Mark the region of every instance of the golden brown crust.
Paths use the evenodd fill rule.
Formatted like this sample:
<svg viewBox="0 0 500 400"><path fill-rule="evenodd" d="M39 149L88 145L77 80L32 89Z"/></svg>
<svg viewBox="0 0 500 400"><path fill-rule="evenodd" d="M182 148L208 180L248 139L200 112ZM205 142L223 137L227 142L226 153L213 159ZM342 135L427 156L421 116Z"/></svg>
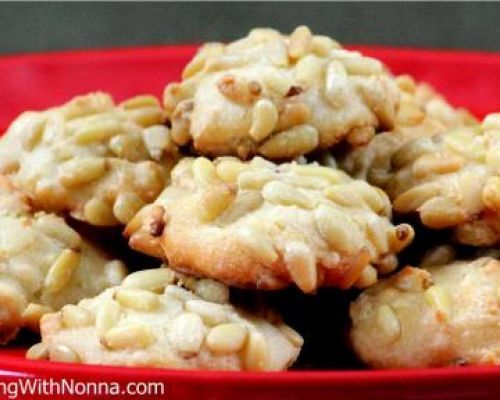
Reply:
<svg viewBox="0 0 500 400"><path fill-rule="evenodd" d="M276 289L294 282L305 292L312 292L322 285L333 285L343 288L371 285L377 278L377 272L386 273L397 267L396 254L412 240L414 230L408 225L393 226L389 220L391 211L387 198L383 192L361 181L354 181L341 171L316 165L300 165L296 163L277 165L257 157L246 163L234 158L219 158L212 162L205 158L184 158L172 171L172 185L166 188L153 205L147 206L131 221L125 231L133 248L157 256L161 251L173 266L195 275L211 277L232 285L265 289Z"/></svg>
<svg viewBox="0 0 500 400"><path fill-rule="evenodd" d="M171 167L178 157L177 146L171 141L169 129L163 125L164 115L156 99L152 96L138 96L115 106L110 95L103 93L93 93L77 97L62 106L39 112L26 112L15 121L0 140L0 173L11 175L16 186L29 196L35 206L46 211L68 211L74 217L94 225L106 226L124 224L145 204L154 200L165 183Z"/></svg>
<svg viewBox="0 0 500 400"><path fill-rule="evenodd" d="M233 307L228 301L228 288L217 282L209 280L199 280L180 275L167 268L144 270L128 276L121 285L107 290L95 298L83 300L78 306L65 307L59 313L46 315L41 322L42 343L29 350L27 356L31 358L46 358L56 361L66 361L97 364L160 367L177 369L270 371L287 369L297 358L303 341L300 335L284 323Z"/></svg>
<svg viewBox="0 0 500 400"><path fill-rule="evenodd" d="M202 47L184 71L182 82L169 84L165 89L164 98L165 109L172 123L173 138L181 146L191 141L197 153L211 156L237 155L245 159L257 154L270 159L291 159L318 149L328 149L345 140L354 145L366 143L379 129L392 129L398 101L398 89L380 61L342 48L331 38L313 35L306 26L299 26L289 37L270 29L253 29L246 38L227 44L209 43Z"/></svg>
<svg viewBox="0 0 500 400"><path fill-rule="evenodd" d="M351 317L353 321L351 336L354 348L363 361L373 368L403 368L487 364L500 364L500 346L498 340L500 333L500 309L499 305L500 261L489 258L481 258L471 262L462 261L422 269L407 267L392 277L382 281L365 291L351 306Z"/></svg>

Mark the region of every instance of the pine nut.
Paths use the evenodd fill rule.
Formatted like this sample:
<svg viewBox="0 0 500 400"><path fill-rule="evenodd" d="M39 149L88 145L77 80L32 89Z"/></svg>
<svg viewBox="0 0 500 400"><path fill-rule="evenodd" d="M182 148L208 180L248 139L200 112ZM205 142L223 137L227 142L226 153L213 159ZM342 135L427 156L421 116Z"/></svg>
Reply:
<svg viewBox="0 0 500 400"><path fill-rule="evenodd" d="M301 208L310 209L314 208L315 205L313 200L302 193L291 185L277 181L273 181L266 184L262 190L262 195L266 201L276 204L287 206L297 206Z"/></svg>
<svg viewBox="0 0 500 400"><path fill-rule="evenodd" d="M452 246L446 245L441 245L426 252L420 264L420 265L425 267L429 266L444 265L451 263L455 258L455 250Z"/></svg>
<svg viewBox="0 0 500 400"><path fill-rule="evenodd" d="M288 53L290 58L294 59L298 59L304 56L310 52L313 38L311 32L308 27L304 26L298 26L290 36L289 41L289 46Z"/></svg>
<svg viewBox="0 0 500 400"><path fill-rule="evenodd" d="M69 305L64 306L61 310L62 321L67 328L78 328L91 325L94 321L93 315L87 310L78 306L69 304Z"/></svg>
<svg viewBox="0 0 500 400"><path fill-rule="evenodd" d="M243 353L244 369L250 371L265 371L268 366L268 351L269 351L267 343L264 337L260 332L256 331L251 331L248 336L248 337Z"/></svg>
<svg viewBox="0 0 500 400"><path fill-rule="evenodd" d="M500 113L489 113L484 119L481 125L483 129L483 130L487 130L500 129Z"/></svg>
<svg viewBox="0 0 500 400"><path fill-rule="evenodd" d="M161 109L155 106L153 107L149 106L145 107L131 109L127 111L127 117L134 122L143 127L148 127L154 125L159 125L163 123L163 113Z"/></svg>
<svg viewBox="0 0 500 400"><path fill-rule="evenodd" d="M104 275L109 286L116 286L120 284L123 280L127 273L127 269L125 265L122 261L117 260L113 260L105 264L104 269Z"/></svg>
<svg viewBox="0 0 500 400"><path fill-rule="evenodd" d="M171 269L165 268L156 268L158 269L153 269L134 272L126 277L123 281L121 286L124 288L140 289L147 290L158 293L162 291L167 285L173 283L175 279L175 273Z"/></svg>
<svg viewBox="0 0 500 400"><path fill-rule="evenodd" d="M288 102L280 109L277 124L274 130L278 132L285 131L299 125L303 125L309 121L311 117L311 112L310 108L306 104L298 102Z"/></svg>
<svg viewBox="0 0 500 400"><path fill-rule="evenodd" d="M85 158L80 158L68 161L61 166L61 172L59 176L59 179L62 184L68 188L74 188L88 184L100 178L106 173L107 168L105 159L98 157L89 157Z"/></svg>
<svg viewBox="0 0 500 400"><path fill-rule="evenodd" d="M287 337L287 338L293 346L300 348L304 345L304 340L301 335L289 326L285 324L280 324L279 327L280 332Z"/></svg>
<svg viewBox="0 0 500 400"><path fill-rule="evenodd" d="M249 131L250 136L256 141L259 142L267 138L272 132L278 120L278 112L273 102L267 99L260 99L254 104L253 111L252 124Z"/></svg>
<svg viewBox="0 0 500 400"><path fill-rule="evenodd" d="M342 172L329 167L317 166L305 165L303 166L295 164L290 165L290 171L296 174L304 176L309 176L321 178L328 180L330 183L335 184L342 182L346 179L346 175Z"/></svg>
<svg viewBox="0 0 500 400"><path fill-rule="evenodd" d="M319 80L321 76L323 67L321 61L318 57L311 55L307 55L299 60L295 66L294 75L295 79L300 83L309 86L313 84Z"/></svg>
<svg viewBox="0 0 500 400"><path fill-rule="evenodd" d="M168 335L169 340L172 345L182 356L187 357L195 355L200 351L205 335L205 327L201 318L197 314L189 313L184 313L173 320Z"/></svg>
<svg viewBox="0 0 500 400"><path fill-rule="evenodd" d="M237 178L237 184L240 189L261 190L265 184L273 180L277 176L272 171L264 170L248 170L240 173Z"/></svg>
<svg viewBox="0 0 500 400"><path fill-rule="evenodd" d="M74 133L74 137L77 144L84 145L90 144L95 142L104 141L109 139L119 133L121 129L121 125L117 121L113 120L105 120L98 123L95 123L81 128Z"/></svg>
<svg viewBox="0 0 500 400"><path fill-rule="evenodd" d="M424 294L425 299L428 304L439 312L443 317L448 318L451 316L452 310L452 301L450 296L448 292L442 286L433 285L426 290Z"/></svg>
<svg viewBox="0 0 500 400"><path fill-rule="evenodd" d="M187 301L190 300L195 299L195 297L193 293L181 287L173 285L168 285L165 289L164 293L167 295L171 296L176 299L183 301Z"/></svg>
<svg viewBox="0 0 500 400"><path fill-rule="evenodd" d="M375 266L378 273L379 274L383 276L388 274L394 272L398 266L398 258L393 254L388 254L372 262Z"/></svg>
<svg viewBox="0 0 500 400"><path fill-rule="evenodd" d="M466 221L468 217L464 210L453 200L446 197L434 197L420 207L420 218L423 224L432 228L439 229L456 226Z"/></svg>
<svg viewBox="0 0 500 400"><path fill-rule="evenodd" d="M119 320L121 311L119 303L117 301L109 299L110 300L104 300L97 310L96 313L95 321L97 331L101 334L105 333L107 331L117 324Z"/></svg>
<svg viewBox="0 0 500 400"><path fill-rule="evenodd" d="M123 101L120 105L123 109L128 110L145 107L160 107L159 101L155 96L149 95L139 95Z"/></svg>
<svg viewBox="0 0 500 400"><path fill-rule="evenodd" d="M144 144L144 137L142 133L134 132L132 133L127 133L118 135L112 138L109 143L109 147L116 157L132 161L140 161L148 158L148 153L146 148Z"/></svg>
<svg viewBox="0 0 500 400"><path fill-rule="evenodd" d="M193 176L196 182L201 185L208 185L213 184L219 182L216 169L212 162L206 158L202 157L197 157L193 162L192 166L192 170Z"/></svg>
<svg viewBox="0 0 500 400"><path fill-rule="evenodd" d="M482 197L484 202L487 207L498 212L500 209L500 177L496 176L492 176L487 180L483 190Z"/></svg>
<svg viewBox="0 0 500 400"><path fill-rule="evenodd" d="M254 81L248 82L243 78L228 74L222 77L217 83L217 87L220 93L228 99L234 102L242 104L248 104L255 100L260 94L262 89L259 83Z"/></svg>
<svg viewBox="0 0 500 400"><path fill-rule="evenodd" d="M416 84L413 78L409 75L401 75L395 78L399 88L403 91L412 94L415 94Z"/></svg>
<svg viewBox="0 0 500 400"><path fill-rule="evenodd" d="M212 326L224 323L227 318L226 311L222 305L213 303L203 300L193 299L195 300L188 300L185 305L185 309L189 312L194 313L200 316L205 324L209 326Z"/></svg>
<svg viewBox="0 0 500 400"><path fill-rule="evenodd" d="M446 174L458 171L463 166L465 161L462 157L449 154L445 158L439 155L433 154L428 154L422 156L413 163L412 171L416 178L423 178L433 174Z"/></svg>
<svg viewBox="0 0 500 400"><path fill-rule="evenodd" d="M56 344L58 345L53 345L49 347L49 355L50 361L61 362L75 363L79 363L80 359L77 353L66 345Z"/></svg>
<svg viewBox="0 0 500 400"><path fill-rule="evenodd" d="M383 305L378 308L377 313L377 322L380 327L383 331L386 338L390 341L395 341L399 339L401 335L401 325L399 319L392 308L388 305Z"/></svg>
<svg viewBox="0 0 500 400"><path fill-rule="evenodd" d="M376 283L378 279L378 275L377 271L373 266L369 265L367 265L363 270L361 274L357 280L355 282L354 286L358 288L365 288L370 286Z"/></svg>
<svg viewBox="0 0 500 400"><path fill-rule="evenodd" d="M398 124L408 126L413 126L418 124L422 122L426 116L426 113L416 104L412 102L402 102L399 107L396 118L397 118Z"/></svg>
<svg viewBox="0 0 500 400"><path fill-rule="evenodd" d="M235 200L219 218L218 222L223 225L226 224L230 224L256 210L261 206L264 201L264 199L260 193L256 191L248 191L241 193L239 193Z"/></svg>
<svg viewBox="0 0 500 400"><path fill-rule="evenodd" d="M210 329L206 339L206 344L210 351L216 354L228 354L240 351L243 347L247 337L247 330L244 325L237 323L230 323L219 325Z"/></svg>
<svg viewBox="0 0 500 400"><path fill-rule="evenodd" d="M81 244L82 240L79 234L67 225L63 219L50 214L40 214L34 222L35 226L43 232L49 236L54 238L70 247L74 248L78 248Z"/></svg>
<svg viewBox="0 0 500 400"><path fill-rule="evenodd" d="M30 347L26 353L26 359L31 360L48 360L49 358L49 350L46 344L42 343L38 343Z"/></svg>
<svg viewBox="0 0 500 400"><path fill-rule="evenodd" d="M120 326L109 329L103 336L103 344L107 347L113 350L120 350L130 348L145 348L152 344L156 339L154 334L148 325L140 325L132 325Z"/></svg>
<svg viewBox="0 0 500 400"><path fill-rule="evenodd" d="M420 139L412 141L405 144L396 152L392 158L392 164L397 168L401 168L411 163L416 160L421 156L426 154L433 153L436 151L435 145L430 138L420 138Z"/></svg>
<svg viewBox="0 0 500 400"><path fill-rule="evenodd" d="M22 128L25 133L22 139L22 146L26 151L30 151L39 144L43 136L46 123L45 119L37 118L33 115L34 118L30 118L25 120L24 126ZM22 121L19 118L18 122Z"/></svg>
<svg viewBox="0 0 500 400"><path fill-rule="evenodd" d="M118 221L114 215L112 207L103 199L93 198L86 203L83 211L84 217L86 221L93 225L100 226L108 226L117 225Z"/></svg>
<svg viewBox="0 0 500 400"><path fill-rule="evenodd" d="M262 81L267 88L272 92L279 96L285 96L289 89L291 85L291 81L278 70L274 68L270 68L263 71L262 76Z"/></svg>
<svg viewBox="0 0 500 400"><path fill-rule="evenodd" d="M258 149L259 153L268 158L290 158L294 156L307 154L316 148L319 143L319 135L317 129L310 125L300 125L276 134L264 142Z"/></svg>
<svg viewBox="0 0 500 400"><path fill-rule="evenodd" d="M374 136L375 134L375 128L371 126L365 126L361 127L353 128L346 137L346 141L352 146L355 147L367 145Z"/></svg>
<svg viewBox="0 0 500 400"><path fill-rule="evenodd" d="M314 292L317 287L317 276L316 261L314 255L309 247L303 243L299 242L292 242L286 246L285 251L284 260L292 279L303 292L308 293Z"/></svg>
<svg viewBox="0 0 500 400"><path fill-rule="evenodd" d="M205 300L216 303L223 304L229 302L229 288L225 285L219 282L215 281L211 279L200 279L195 282L194 290L195 294Z"/></svg>
<svg viewBox="0 0 500 400"><path fill-rule="evenodd" d="M218 177L227 183L235 183L237 180L239 175L243 172L249 169L248 165L239 161L229 160L223 160L217 164L216 169Z"/></svg>
<svg viewBox="0 0 500 400"><path fill-rule="evenodd" d="M407 246L413 240L415 233L412 227L408 224L399 224L394 228L389 231L389 239L390 247L393 252L397 253Z"/></svg>
<svg viewBox="0 0 500 400"><path fill-rule="evenodd" d="M124 192L118 194L113 207L113 213L117 220L123 224L127 224L137 213L141 209L145 206L145 202L138 196L134 193L130 192Z"/></svg>
<svg viewBox="0 0 500 400"><path fill-rule="evenodd" d="M43 315L48 314L54 312L51 307L45 305L33 303L29 303L26 308L22 313L21 317L23 322L23 326L24 326L35 332L38 332L40 328L39 325L40 320Z"/></svg>
<svg viewBox="0 0 500 400"><path fill-rule="evenodd" d="M158 295L147 290L139 289L135 289L129 288L127 289L119 289L116 294L116 300L124 307L132 308L132 309L140 311L151 311L158 307L160 303Z"/></svg>
<svg viewBox="0 0 500 400"><path fill-rule="evenodd" d="M389 250L389 245L386 230L386 225L382 222L386 222L376 215L370 215L363 218L365 231L368 239L372 244L375 248L379 254L386 254Z"/></svg>
<svg viewBox="0 0 500 400"><path fill-rule="evenodd" d="M344 66L339 61L331 61L327 67L325 77L325 95L331 105L336 108L344 106L346 101L347 95L346 90L349 86L347 73Z"/></svg>
<svg viewBox="0 0 500 400"><path fill-rule="evenodd" d="M383 73L383 66L381 62L375 59L367 57L345 57L338 60L344 65L344 66L348 74L355 75L362 75L367 76L374 75L378 75Z"/></svg>
<svg viewBox="0 0 500 400"><path fill-rule="evenodd" d="M160 161L163 157L164 154L173 152L174 146L170 138L170 134L168 128L159 125L150 127L144 130L144 134L143 136L146 147L150 156L153 160Z"/></svg>
<svg viewBox="0 0 500 400"><path fill-rule="evenodd" d="M229 207L236 197L236 194L226 184L206 187L201 194L197 209L198 218L203 222L209 222L214 220L220 215Z"/></svg>
<svg viewBox="0 0 500 400"><path fill-rule="evenodd" d="M321 205L315 209L313 215L316 227L320 233L325 239L331 248L341 253L348 254L353 254L361 246L364 241L362 234L356 226L353 220L346 214L331 207L325 205Z"/></svg>
<svg viewBox="0 0 500 400"><path fill-rule="evenodd" d="M436 184L431 183L427 183L422 185L416 186L404 192L395 199L393 203L393 208L397 211L403 213L407 213L418 209L429 200L440 194L441 190L440 186Z"/></svg>
<svg viewBox="0 0 500 400"><path fill-rule="evenodd" d="M312 40L311 48L312 52L321 57L328 57L331 50L341 48L340 44L333 40L329 36L315 35Z"/></svg>
<svg viewBox="0 0 500 400"><path fill-rule="evenodd" d="M238 238L243 241L245 245L250 247L253 250L260 261L266 264L270 264L274 262L278 259L278 255L275 249L272 242L265 236L253 229L249 227L243 227L237 230L237 234Z"/></svg>
<svg viewBox="0 0 500 400"><path fill-rule="evenodd" d="M60 254L50 268L45 278L44 286L47 291L51 293L58 293L66 286L71 279L74 271L78 268L81 259L81 255L79 252L69 249L65 249Z"/></svg>

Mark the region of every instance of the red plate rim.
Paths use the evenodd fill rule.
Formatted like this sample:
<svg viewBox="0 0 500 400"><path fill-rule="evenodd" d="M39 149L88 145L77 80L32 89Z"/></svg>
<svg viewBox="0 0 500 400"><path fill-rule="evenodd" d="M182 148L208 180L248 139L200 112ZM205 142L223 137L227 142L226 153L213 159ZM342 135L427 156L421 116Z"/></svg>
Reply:
<svg viewBox="0 0 500 400"><path fill-rule="evenodd" d="M308 384L340 384L354 381L358 384L373 384L374 380L382 382L404 383L410 381L414 384L420 383L428 385L437 382L443 383L446 379L478 382L484 379L500 378L500 366L471 366L436 368L380 370L296 370L280 372L205 371L193 370L179 370L163 368L133 367L85 364L72 364L56 362L26 360L19 355L2 355L0 350L0 378L3 374L25 376L56 375L62 371L70 375L73 369L82 378L95 378L97 372L108 377L127 379L135 377L145 377L149 380L162 379L171 379L177 382L187 382L195 380L199 383L208 382L217 378L231 385L238 384L258 383L260 385L290 384L292 382L299 385Z"/></svg>

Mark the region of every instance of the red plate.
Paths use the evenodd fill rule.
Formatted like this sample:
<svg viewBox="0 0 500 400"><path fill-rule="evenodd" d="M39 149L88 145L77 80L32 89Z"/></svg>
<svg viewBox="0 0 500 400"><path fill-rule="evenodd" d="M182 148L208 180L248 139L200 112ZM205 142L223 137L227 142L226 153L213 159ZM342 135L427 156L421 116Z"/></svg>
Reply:
<svg viewBox="0 0 500 400"><path fill-rule="evenodd" d="M72 396L72 398L139 398L137 395L100 396L91 391L97 382L116 382L123 391L129 382L163 382L163 395L150 394L140 398L273 400L284 399L437 399L500 399L500 367L471 367L393 371L297 371L277 373L243 373L182 371L151 369L72 365L55 363L26 361L23 357L25 348L6 348L0 351L0 399L21 390L19 386L8 386L10 382L31 379L33 384L42 384L37 379L46 379L45 383L49 385L64 378L68 379L64 398L71 398L68 393L71 388L80 394L84 383L90 382L88 396ZM61 103L76 95L95 90L110 91L118 100L140 93L153 93L160 96L165 83L178 78L183 67L196 50L194 46L165 47L86 51L0 57L0 132L19 113L27 109L41 109ZM454 105L467 107L478 116L500 109L500 54L377 48L361 48L361 50L386 62L395 73L409 73L420 79L428 81L447 96ZM43 390L38 395L19 395L19 398L43 398ZM46 398L62 398L54 392ZM107 388L113 393L117 386ZM133 386L140 390L145 386Z"/></svg>

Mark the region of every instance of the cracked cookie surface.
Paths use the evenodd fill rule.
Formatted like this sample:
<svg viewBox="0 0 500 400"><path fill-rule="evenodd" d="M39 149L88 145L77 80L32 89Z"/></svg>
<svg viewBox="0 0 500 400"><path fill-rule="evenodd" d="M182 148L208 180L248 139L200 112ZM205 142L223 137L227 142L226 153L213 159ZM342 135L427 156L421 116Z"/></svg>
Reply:
<svg viewBox="0 0 500 400"><path fill-rule="evenodd" d="M0 177L0 342L4 343L14 338L21 327L26 327L38 331L38 319L45 313L60 309L64 305L77 302L83 298L96 295L106 288L120 283L125 274L125 266L120 261L112 260L88 243L61 218L55 215L32 211L25 196L14 190L11 185L4 177Z"/></svg>
<svg viewBox="0 0 500 400"><path fill-rule="evenodd" d="M363 181L353 180L342 171L313 164L303 165L292 163L278 165L258 157L249 162L243 162L235 158L222 157L212 161L201 157L181 159L172 172L172 181L154 203L141 210L128 225L125 232L133 249L168 260L171 265L179 266L185 272L220 280L229 285L267 289L277 289L295 282L303 292L314 292L319 286L328 285L346 288L353 286L363 287L374 283L379 273L388 273L397 267L396 254L413 239L413 228L405 224L395 226L390 222L391 206L385 193Z"/></svg>
<svg viewBox="0 0 500 400"><path fill-rule="evenodd" d="M296 360L303 343L302 337L275 315L273 319L236 308L228 302L228 288L218 282L205 279L196 279L175 273L167 267L136 272L128 276L120 286L108 289L95 298L81 301L78 306L67 306L58 313L45 315L41 323L42 341L27 352L27 358L81 363L156 367L199 370L234 370L267 371L285 370Z"/></svg>
<svg viewBox="0 0 500 400"><path fill-rule="evenodd" d="M62 106L39 112L26 112L16 119L0 141L0 173L10 175L15 185L29 196L35 206L46 211L62 212L67 211L75 218L99 226L125 225L140 207L154 200L164 186L171 167L178 157L177 146L171 141L169 129L163 125L164 115L156 99L152 96L138 96L115 105L110 95L103 93L93 93L77 97Z"/></svg>
<svg viewBox="0 0 500 400"><path fill-rule="evenodd" d="M480 258L473 261L460 261L423 269L406 267L392 277L383 280L363 292L351 306L351 316L353 323L351 338L355 350L364 362L373 368L416 368L459 365L500 364L500 347L498 340L500 333L500 309L499 305L500 261L490 258Z"/></svg>
<svg viewBox="0 0 500 400"><path fill-rule="evenodd" d="M356 145L365 144L378 131L392 128L399 97L397 86L380 61L343 48L333 40L325 36L314 36L306 26L299 26L289 37L271 29L254 29L244 38L226 45L219 43L209 43L203 46L184 70L182 82L169 84L164 92L164 105L172 126L173 139L180 145L191 143L198 154L211 156L236 155L245 159L255 155L261 155L269 159L289 159L317 150L328 149L343 141Z"/></svg>

